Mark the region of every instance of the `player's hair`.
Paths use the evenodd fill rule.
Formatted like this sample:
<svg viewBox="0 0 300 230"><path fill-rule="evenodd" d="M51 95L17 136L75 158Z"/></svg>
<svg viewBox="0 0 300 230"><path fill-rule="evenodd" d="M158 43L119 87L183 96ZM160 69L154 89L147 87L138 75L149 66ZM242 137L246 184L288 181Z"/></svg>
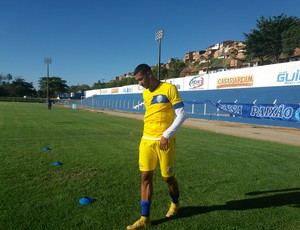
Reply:
<svg viewBox="0 0 300 230"><path fill-rule="evenodd" d="M151 72L151 69L149 65L145 64L141 64L137 66L134 71L134 75L138 74L139 73L144 74L142 75L149 73L147 72Z"/></svg>

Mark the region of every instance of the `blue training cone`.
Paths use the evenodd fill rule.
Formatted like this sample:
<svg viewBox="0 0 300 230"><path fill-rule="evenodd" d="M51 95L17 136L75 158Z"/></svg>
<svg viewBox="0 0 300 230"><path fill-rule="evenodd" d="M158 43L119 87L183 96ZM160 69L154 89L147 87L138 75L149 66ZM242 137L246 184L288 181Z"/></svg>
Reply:
<svg viewBox="0 0 300 230"><path fill-rule="evenodd" d="M94 200L88 197L83 197L79 199L79 203L83 205L85 205L90 204L94 202Z"/></svg>
<svg viewBox="0 0 300 230"><path fill-rule="evenodd" d="M58 162L54 162L53 165L54 166L61 166L63 164L61 162L57 161Z"/></svg>
<svg viewBox="0 0 300 230"><path fill-rule="evenodd" d="M51 149L48 147L44 147L43 150L45 151L49 151Z"/></svg>

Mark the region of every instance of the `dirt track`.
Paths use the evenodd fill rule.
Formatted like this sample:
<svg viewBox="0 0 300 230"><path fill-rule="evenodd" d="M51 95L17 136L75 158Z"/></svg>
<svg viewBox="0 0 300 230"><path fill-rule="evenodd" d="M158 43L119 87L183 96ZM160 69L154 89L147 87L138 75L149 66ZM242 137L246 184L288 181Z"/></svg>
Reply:
<svg viewBox="0 0 300 230"><path fill-rule="evenodd" d="M213 132L236 136L249 138L269 141L292 145L296 146L300 146L300 130L298 129L287 128L279 127L273 127L256 125L252 125L237 123L219 121L205 120L188 118L184 123L183 126L186 127L196 128ZM143 114L132 113L107 110L95 110L95 112L99 112L103 113L117 116L128 117L138 119L143 119Z"/></svg>

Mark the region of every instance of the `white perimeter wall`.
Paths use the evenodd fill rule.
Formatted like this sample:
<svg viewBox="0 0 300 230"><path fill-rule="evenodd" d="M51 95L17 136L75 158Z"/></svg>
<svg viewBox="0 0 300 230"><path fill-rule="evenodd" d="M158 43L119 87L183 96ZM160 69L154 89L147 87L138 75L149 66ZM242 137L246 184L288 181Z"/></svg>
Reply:
<svg viewBox="0 0 300 230"><path fill-rule="evenodd" d="M284 63L262 66L231 70L207 74L201 74L193 76L188 76L181 78L168 79L166 81L175 85L179 91L202 90L236 88L261 87L281 86L296 85L300 85L300 61ZM85 91L85 96L90 97L94 95L138 93L143 93L143 87L136 85L129 85L127 86Z"/></svg>

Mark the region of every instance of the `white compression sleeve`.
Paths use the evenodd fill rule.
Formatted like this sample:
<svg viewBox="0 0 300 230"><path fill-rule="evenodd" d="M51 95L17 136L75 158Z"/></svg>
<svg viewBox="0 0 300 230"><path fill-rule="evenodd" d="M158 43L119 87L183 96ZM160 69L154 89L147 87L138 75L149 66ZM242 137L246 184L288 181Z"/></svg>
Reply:
<svg viewBox="0 0 300 230"><path fill-rule="evenodd" d="M184 111L184 107L180 107L182 108L175 109L175 111L176 117L171 125L168 129L164 131L163 136L168 139L174 135L178 129L187 118L187 115L185 109Z"/></svg>

